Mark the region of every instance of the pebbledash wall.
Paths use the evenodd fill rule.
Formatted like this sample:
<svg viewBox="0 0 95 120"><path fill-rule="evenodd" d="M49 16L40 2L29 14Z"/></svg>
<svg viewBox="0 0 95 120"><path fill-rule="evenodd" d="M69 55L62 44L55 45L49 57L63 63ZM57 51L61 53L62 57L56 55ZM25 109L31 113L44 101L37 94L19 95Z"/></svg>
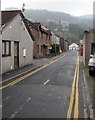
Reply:
<svg viewBox="0 0 95 120"><path fill-rule="evenodd" d="M11 22L4 28L3 29L2 38L3 42L5 40L11 41L11 55L6 57L2 57L2 72L4 73L14 69L14 41L18 41L19 43L19 67L26 66L24 65L31 64L33 61L33 41L30 36L24 23L19 13L17 16L13 18ZM26 55L24 58L23 53L23 49L26 49Z"/></svg>

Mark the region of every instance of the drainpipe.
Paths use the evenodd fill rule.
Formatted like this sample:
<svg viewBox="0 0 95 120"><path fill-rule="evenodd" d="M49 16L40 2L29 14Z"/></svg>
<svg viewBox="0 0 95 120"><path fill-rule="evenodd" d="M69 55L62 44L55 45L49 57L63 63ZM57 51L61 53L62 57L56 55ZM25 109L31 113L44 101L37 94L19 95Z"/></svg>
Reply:
<svg viewBox="0 0 95 120"><path fill-rule="evenodd" d="M0 83L2 80L2 31L1 18L1 0L0 1ZM0 90L0 120L2 119L2 90ZM3 84L0 84L0 88L2 85Z"/></svg>
<svg viewBox="0 0 95 120"><path fill-rule="evenodd" d="M1 0L0 1L0 77L2 74L2 30L1 17Z"/></svg>

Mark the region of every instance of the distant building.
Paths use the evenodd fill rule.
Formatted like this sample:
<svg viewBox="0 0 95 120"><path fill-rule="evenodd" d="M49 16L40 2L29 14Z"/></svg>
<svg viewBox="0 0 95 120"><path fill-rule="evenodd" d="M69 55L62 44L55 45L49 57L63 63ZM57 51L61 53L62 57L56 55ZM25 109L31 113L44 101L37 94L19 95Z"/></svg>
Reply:
<svg viewBox="0 0 95 120"><path fill-rule="evenodd" d="M69 48L69 44L68 40L64 40L64 51L67 51Z"/></svg>
<svg viewBox="0 0 95 120"><path fill-rule="evenodd" d="M61 52L64 52L65 51L64 46L64 38L60 37L60 48Z"/></svg>
<svg viewBox="0 0 95 120"><path fill-rule="evenodd" d="M52 37L51 35L51 43L52 45L55 44L59 45L60 43L60 37L59 36L52 32L51 33Z"/></svg>
<svg viewBox="0 0 95 120"><path fill-rule="evenodd" d="M12 11L11 10L9 11L2 11L2 29L3 27L2 36L2 71L3 73L17 68L20 67L30 64L33 62L33 37L30 30L28 25L25 20L25 18L23 14L20 10L16 10Z"/></svg>
<svg viewBox="0 0 95 120"><path fill-rule="evenodd" d="M78 50L79 48L79 47L76 43L72 43L74 44L69 45L69 50Z"/></svg>
<svg viewBox="0 0 95 120"><path fill-rule="evenodd" d="M83 56L83 42L85 41L81 40L80 41L80 55Z"/></svg>
<svg viewBox="0 0 95 120"><path fill-rule="evenodd" d="M57 35L53 32L51 32L51 36L52 34L51 39L51 44L53 48L52 50L52 54L54 52L60 52L60 36Z"/></svg>

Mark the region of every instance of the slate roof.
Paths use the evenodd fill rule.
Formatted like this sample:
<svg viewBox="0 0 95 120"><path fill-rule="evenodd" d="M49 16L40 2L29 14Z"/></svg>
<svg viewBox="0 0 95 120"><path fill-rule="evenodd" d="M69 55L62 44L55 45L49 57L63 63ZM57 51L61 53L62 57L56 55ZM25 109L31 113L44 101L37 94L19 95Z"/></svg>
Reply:
<svg viewBox="0 0 95 120"><path fill-rule="evenodd" d="M17 15L22 11L19 10L16 10L12 11L2 11L2 15L1 13L2 17L2 25L3 25L9 22L10 21Z"/></svg>
<svg viewBox="0 0 95 120"><path fill-rule="evenodd" d="M35 23L27 19L26 20L27 24L32 27L36 29L36 30L40 30L42 32L46 34L51 35L51 31L50 30L46 30L42 28L41 27L41 23L37 22L39 23Z"/></svg>
<svg viewBox="0 0 95 120"><path fill-rule="evenodd" d="M35 23L27 19L25 19L25 20L29 26L37 30L40 30L41 25L38 21L38 23Z"/></svg>
<svg viewBox="0 0 95 120"><path fill-rule="evenodd" d="M11 22L14 18L15 17L19 14L21 17L30 35L33 41L34 39L34 38L28 25L26 21L26 19L21 11L22 10L10 10L6 11L2 11L2 15L1 13L2 17L2 27L4 24L5 28L7 24Z"/></svg>

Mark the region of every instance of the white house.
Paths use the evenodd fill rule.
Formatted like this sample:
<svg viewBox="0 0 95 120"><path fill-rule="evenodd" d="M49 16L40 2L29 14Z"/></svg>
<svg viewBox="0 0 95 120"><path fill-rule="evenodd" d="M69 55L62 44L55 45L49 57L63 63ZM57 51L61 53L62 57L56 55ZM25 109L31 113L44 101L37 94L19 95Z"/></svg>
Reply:
<svg viewBox="0 0 95 120"><path fill-rule="evenodd" d="M69 50L78 50L79 48L79 46L75 43L74 43L69 46Z"/></svg>

